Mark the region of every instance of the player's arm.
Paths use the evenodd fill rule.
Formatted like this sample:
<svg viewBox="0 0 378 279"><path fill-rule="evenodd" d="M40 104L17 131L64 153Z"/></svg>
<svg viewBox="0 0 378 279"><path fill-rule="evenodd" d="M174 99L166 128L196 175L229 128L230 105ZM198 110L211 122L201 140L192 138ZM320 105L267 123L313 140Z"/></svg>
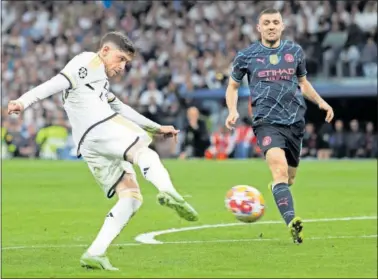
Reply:
<svg viewBox="0 0 378 279"><path fill-rule="evenodd" d="M226 93L226 102L229 112L226 122L226 127L232 130L232 127L236 122L239 116L237 110L238 96L238 92L241 82L243 78L247 72L247 64L245 60L245 57L243 53L239 52L235 58L232 65L232 69L227 88Z"/></svg>
<svg viewBox="0 0 378 279"><path fill-rule="evenodd" d="M87 53L83 53L74 57L62 70L59 74L55 76L51 79L27 92L18 99L10 102L8 106L8 113L19 113L33 104L52 95L63 91L64 90L71 89L75 89L80 80L84 82L87 75L87 69L81 66L84 64L95 56L95 53ZM83 68L86 72L80 72ZM85 73L85 76L81 75Z"/></svg>
<svg viewBox="0 0 378 279"><path fill-rule="evenodd" d="M173 137L177 143L177 134L180 132L172 126L167 126L156 123L145 117L118 99L113 93L109 92L108 97L108 102L112 109L117 112L124 117L132 121L141 127L145 130L152 133L162 134L166 137Z"/></svg>
<svg viewBox="0 0 378 279"><path fill-rule="evenodd" d="M31 106L33 104L52 95L63 91L70 88L70 83L63 75L59 74L49 80L34 88L24 94L16 100L10 101L8 108L8 114L15 113L19 113Z"/></svg>
<svg viewBox="0 0 378 279"><path fill-rule="evenodd" d="M240 83L235 81L232 77L231 79L230 77L226 92L226 101L229 112L229 113L234 112L232 113L237 113L238 94L239 86L240 88Z"/></svg>
<svg viewBox="0 0 378 279"><path fill-rule="evenodd" d="M308 81L306 76L307 74L306 66L305 57L304 53L302 49L300 49L299 60L297 68L297 74L299 86L304 97L309 100L318 105L320 109L324 110L327 112L326 119L324 119L328 122L331 122L334 116L334 113L332 107L318 94L309 81Z"/></svg>
<svg viewBox="0 0 378 279"><path fill-rule="evenodd" d="M325 102L323 98L318 94L311 84L307 79L306 76L304 76L298 78L300 88L304 97L315 104L319 105L323 102Z"/></svg>
<svg viewBox="0 0 378 279"><path fill-rule="evenodd" d="M129 106L125 104L117 98L114 94L109 92L108 97L108 102L112 109L124 117L132 121L144 129L145 130L154 133L158 132L162 126L159 124L145 117Z"/></svg>
<svg viewBox="0 0 378 279"><path fill-rule="evenodd" d="M325 110L327 113L326 118L326 122L331 122L334 116L334 113L332 108L316 91L311 84L307 79L306 76L304 76L299 78L299 85L303 95L309 100L318 105L320 109Z"/></svg>

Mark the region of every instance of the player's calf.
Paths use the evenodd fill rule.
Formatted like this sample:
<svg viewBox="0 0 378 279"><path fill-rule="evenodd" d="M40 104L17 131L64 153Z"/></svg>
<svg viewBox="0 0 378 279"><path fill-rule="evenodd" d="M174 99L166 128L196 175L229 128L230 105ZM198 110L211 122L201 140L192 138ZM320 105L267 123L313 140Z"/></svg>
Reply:
<svg viewBox="0 0 378 279"><path fill-rule="evenodd" d="M281 183L285 183L287 184L289 179L288 170L288 166L285 155L284 151L280 148L270 148L266 153L266 160L268 164L271 171L272 177L273 178L272 189L273 189L275 185Z"/></svg>
<svg viewBox="0 0 378 279"><path fill-rule="evenodd" d="M278 208L287 226L292 221L295 216L293 199L289 188L288 181L289 180L288 173L288 165L286 160L285 153L282 149L278 148L273 148L268 150L266 154L266 159L270 168L273 178L272 193Z"/></svg>
<svg viewBox="0 0 378 279"><path fill-rule="evenodd" d="M142 173L146 180L150 181L160 192L168 192L174 195L179 199L183 199L176 190L173 185L168 172L162 163L157 153L151 149L147 147L137 146L131 150L130 154L132 162L138 165Z"/></svg>
<svg viewBox="0 0 378 279"><path fill-rule="evenodd" d="M145 178L153 184L159 191L158 199L159 203L173 209L177 212L179 216L189 221L194 221L198 219L197 213L195 211L184 199L176 190L172 183L169 173L163 165L157 153L146 146L132 151L133 157L132 159L134 163L138 164Z"/></svg>
<svg viewBox="0 0 378 279"><path fill-rule="evenodd" d="M295 181L295 178L291 178L289 177L288 181L288 185L289 187L293 185Z"/></svg>
<svg viewBox="0 0 378 279"><path fill-rule="evenodd" d="M293 185L295 181L296 173L297 169L298 168L289 166L288 171L288 182L289 186Z"/></svg>
<svg viewBox="0 0 378 279"><path fill-rule="evenodd" d="M120 181L116 187L116 192L119 198L117 202L107 214L103 225L95 240L85 253L86 257L103 257L110 245L119 234L129 221L139 209L143 201L142 197L140 193L139 187L133 174L125 174L121 181Z"/></svg>

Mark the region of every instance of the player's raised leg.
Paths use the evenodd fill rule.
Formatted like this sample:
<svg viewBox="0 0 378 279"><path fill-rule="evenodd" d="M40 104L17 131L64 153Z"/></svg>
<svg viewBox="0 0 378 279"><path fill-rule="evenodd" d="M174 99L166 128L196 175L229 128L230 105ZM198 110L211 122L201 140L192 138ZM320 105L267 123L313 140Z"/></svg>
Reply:
<svg viewBox="0 0 378 279"><path fill-rule="evenodd" d="M148 147L151 142L151 139L144 130L127 119L118 116L108 122L108 133L113 135L111 141L115 144L109 144L109 139L106 138L108 149L107 153L139 166L144 178L153 184L159 190L158 198L158 202L163 205L175 210L179 216L189 221L194 221L198 220L198 215L194 208L188 204L175 188L168 172L162 163L157 153ZM160 126L158 133L175 135L178 131L171 126Z"/></svg>
<svg viewBox="0 0 378 279"><path fill-rule="evenodd" d="M189 221L194 221L198 219L198 214L183 198L176 190L167 171L161 162L157 153L148 147L151 142L151 139L146 132L134 123L123 117L118 115L102 125L91 133L87 135L87 139L86 144L96 151L98 154L126 162L138 165L144 177L154 185L159 191L158 199L160 203L176 210L179 216ZM173 127L165 126L161 126L159 131L176 131ZM90 139L95 139L93 146Z"/></svg>
<svg viewBox="0 0 378 279"><path fill-rule="evenodd" d="M286 224L289 228L292 236L295 243L302 243L303 241L302 228L303 230L302 222L300 218L295 216L294 203L292 195L289 188L289 176L288 165L284 150L277 147L273 147L266 152L266 160L269 166L273 178L272 191L275 201L280 212Z"/></svg>
<svg viewBox="0 0 378 279"><path fill-rule="evenodd" d="M176 211L178 215L188 221L194 221L198 220L198 214L190 204L186 202L182 196L176 190L172 182L168 172L162 163L157 153L143 144L139 145L137 144L128 150L127 155L127 159L133 162L139 166L146 180L150 181L160 192L157 197L159 203Z"/></svg>
<svg viewBox="0 0 378 279"><path fill-rule="evenodd" d="M142 203L142 198L137 181L136 180L135 173L123 173L115 188L116 195L118 196L118 201L107 214L102 227L96 238L88 249L82 256L80 260L81 265L88 268L109 270L113 271L119 269L114 267L113 267L106 255L107 250L110 245L119 234L140 207ZM113 193L108 192L108 196Z"/></svg>

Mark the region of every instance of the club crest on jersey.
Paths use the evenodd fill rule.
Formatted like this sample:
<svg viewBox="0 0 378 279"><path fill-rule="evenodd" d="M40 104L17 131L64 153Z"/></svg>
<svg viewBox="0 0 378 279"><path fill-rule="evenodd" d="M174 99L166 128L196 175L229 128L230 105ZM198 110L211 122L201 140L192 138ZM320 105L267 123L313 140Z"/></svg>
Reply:
<svg viewBox="0 0 378 279"><path fill-rule="evenodd" d="M284 58L286 62L290 63L294 62L294 58L292 54L288 53L286 54L285 54Z"/></svg>
<svg viewBox="0 0 378 279"><path fill-rule="evenodd" d="M279 63L280 59L277 54L273 54L269 56L269 60L270 64L275 65L277 65Z"/></svg>
<svg viewBox="0 0 378 279"><path fill-rule="evenodd" d="M265 136L263 139L262 144L263 146L267 146L271 144L272 140L270 136Z"/></svg>

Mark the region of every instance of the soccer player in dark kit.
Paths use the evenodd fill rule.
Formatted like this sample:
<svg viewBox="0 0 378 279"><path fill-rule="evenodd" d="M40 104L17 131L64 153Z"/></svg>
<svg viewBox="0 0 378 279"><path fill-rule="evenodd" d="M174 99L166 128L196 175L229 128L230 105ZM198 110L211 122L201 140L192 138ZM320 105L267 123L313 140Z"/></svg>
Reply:
<svg viewBox="0 0 378 279"><path fill-rule="evenodd" d="M303 226L301 218L295 215L293 199L289 187L293 184L299 162L302 139L304 134L305 121L304 117L306 109L304 97L317 104L319 108L326 111L325 121L330 123L335 115L330 105L321 98L306 78L307 74L304 53L299 45L291 41L281 39L284 26L280 12L275 9L267 9L260 13L257 29L261 35L261 40L238 52L233 62L231 75L226 93L226 98L229 114L225 124L231 130L239 117L237 110L238 90L243 77L247 74L250 90L253 95L252 101L253 113L252 125L260 147L270 168L273 180L270 187L279 210L293 238L294 243L303 243Z"/></svg>

